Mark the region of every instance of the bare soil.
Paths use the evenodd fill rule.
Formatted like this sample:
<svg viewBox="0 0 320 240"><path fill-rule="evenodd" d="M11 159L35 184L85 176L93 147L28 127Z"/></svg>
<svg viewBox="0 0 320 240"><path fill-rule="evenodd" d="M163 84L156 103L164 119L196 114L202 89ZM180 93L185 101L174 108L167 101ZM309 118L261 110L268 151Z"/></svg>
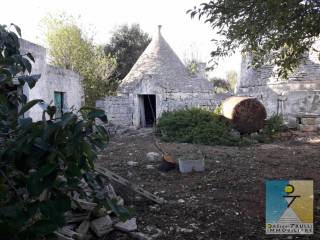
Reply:
<svg viewBox="0 0 320 240"><path fill-rule="evenodd" d="M320 191L319 187L320 179L320 141L318 136L308 137L299 137L295 136L281 141L279 140L270 144L257 144L243 147L210 146L160 142L161 148L175 156L179 156L200 150L205 158L205 172L200 173L182 174L176 169L164 174L158 170L159 162L151 162L145 157L148 152L161 152L154 146L154 138L151 130L141 130L139 131L131 131L112 138L110 143L103 153L99 164L139 185L145 189L167 200L166 204L158 205L123 188L117 188L126 203L135 207L139 232L145 232L149 226L159 228L163 233L158 239L164 240L207 239L223 239L227 240L240 239L246 240L265 239L320 239L319 219L320 213ZM314 235L309 236L289 235L265 235L264 229L265 225L265 179L314 179L314 185L315 211ZM128 235L118 232L113 232L107 239L131 239ZM137 162L137 166L128 165L129 160ZM153 165L155 169L147 169L147 165Z"/></svg>

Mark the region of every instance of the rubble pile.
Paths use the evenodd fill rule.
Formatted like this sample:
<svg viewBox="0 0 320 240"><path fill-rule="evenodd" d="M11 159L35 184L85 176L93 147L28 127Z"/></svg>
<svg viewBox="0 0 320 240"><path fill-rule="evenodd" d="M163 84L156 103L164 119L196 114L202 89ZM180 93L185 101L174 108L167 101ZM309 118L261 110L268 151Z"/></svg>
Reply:
<svg viewBox="0 0 320 240"><path fill-rule="evenodd" d="M157 238L159 234L150 235L137 231L137 224L135 216L123 222L117 216L113 211L100 206L93 202L92 196L93 192L84 179L82 179L80 186L84 191L86 196L81 196L75 191L72 196L73 201L72 204L72 210L65 213L66 225L55 232L55 233L59 240L85 240L105 238L111 231L120 231L128 234L133 239L151 240ZM117 195L111 183L112 182L106 182L104 190L109 199L116 202L116 206L124 206L124 199Z"/></svg>

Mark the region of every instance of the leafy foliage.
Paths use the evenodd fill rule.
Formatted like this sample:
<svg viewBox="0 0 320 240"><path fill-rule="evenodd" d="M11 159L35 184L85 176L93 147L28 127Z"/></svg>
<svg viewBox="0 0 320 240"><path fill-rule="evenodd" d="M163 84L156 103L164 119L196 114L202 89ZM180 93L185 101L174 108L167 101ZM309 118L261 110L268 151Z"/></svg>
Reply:
<svg viewBox="0 0 320 240"><path fill-rule="evenodd" d="M85 100L87 105L91 106L95 106L95 101L111 93L113 90L114 79L111 77L116 69L117 64L115 58L105 55L101 46L94 45L91 37L80 28L74 18L63 15L55 17L51 16L43 20L45 29L45 35L50 54L50 60L53 65L76 71L84 78L83 82L85 93Z"/></svg>
<svg viewBox="0 0 320 240"><path fill-rule="evenodd" d="M29 87L33 87L35 83L40 77L39 75L30 75L32 66L30 62L34 60L31 53L21 55L19 50L20 46L19 40L17 34L12 30L12 26L19 35L21 32L20 28L13 24L9 27L5 25L0 25L0 125L1 137L7 138L9 136L11 128L15 127L17 124L16 118L18 113L17 104L26 104L27 97L23 94L19 94L17 87L27 83ZM23 109L21 109L22 113L23 115Z"/></svg>
<svg viewBox="0 0 320 240"><path fill-rule="evenodd" d="M281 131L284 125L284 123L282 115L279 115L275 114L271 116L271 117L266 120L265 125L263 129L263 133L267 134L268 135L273 135Z"/></svg>
<svg viewBox="0 0 320 240"><path fill-rule="evenodd" d="M241 138L237 138L231 135L231 127L228 123L224 118L213 113L205 110L193 108L194 109L180 110L172 112L167 112L162 115L159 120L157 127L159 133L162 139L166 141L173 141L189 143L212 145L238 145L242 144Z"/></svg>
<svg viewBox="0 0 320 240"><path fill-rule="evenodd" d="M226 80L222 78L216 77L211 78L210 80L213 84L213 89L215 93L223 93L231 91L231 87L230 83Z"/></svg>
<svg viewBox="0 0 320 240"><path fill-rule="evenodd" d="M252 64L256 67L261 66L266 63L272 63L279 67L279 76L287 78L289 73L298 65L304 54L312 45L320 33L320 2L317 0L261 0L257 1L247 0L212 0L188 11L192 18L196 16L208 22L211 26L221 37L219 40L214 40L216 48L211 52L211 56L216 60L217 58L231 55L237 48L241 47L243 52L248 52L253 54Z"/></svg>
<svg viewBox="0 0 320 240"><path fill-rule="evenodd" d="M204 64L199 55L200 55L198 50L194 45L190 45L189 49L186 51L185 51L184 55L183 62L189 72L190 75L195 75L199 73L201 69L201 64Z"/></svg>
<svg viewBox="0 0 320 240"><path fill-rule="evenodd" d="M226 74L226 78L228 82L230 85L230 90L233 92L235 92L236 87L237 83L237 77L238 79L237 72L233 70L229 70L231 71L227 71Z"/></svg>
<svg viewBox="0 0 320 240"><path fill-rule="evenodd" d="M194 59L191 60L186 63L186 67L190 74L191 75L197 75L195 74L199 73L199 63Z"/></svg>
<svg viewBox="0 0 320 240"><path fill-rule="evenodd" d="M55 108L50 106L44 111L42 121L33 122L31 118L22 118L22 114L43 100L33 100L29 102L21 92L22 87L26 82L31 89L39 77L30 75L32 68L30 61L34 61L32 54L20 55L18 36L5 25L0 25L0 74L1 78L0 85L0 138L5 140L0 149L0 236L4 239L48 239L52 237L54 231L65 223L65 214L75 203L74 195L86 196L80 183L83 178L87 182L92 191L92 201L107 209L112 209L123 219L129 216L129 212L124 208L116 206L103 190L104 186L102 180L94 171L94 161L97 157L97 151L107 143L108 137L106 130L101 126L95 124L95 119L98 118L103 121L107 120L103 111L87 107L82 109L77 113L69 112L64 114L61 119L54 119ZM13 25L20 35L20 30L17 26ZM46 120L46 112L51 118Z"/></svg>
<svg viewBox="0 0 320 240"><path fill-rule="evenodd" d="M106 55L110 55L115 58L118 64L116 70L115 77L121 81L129 72L142 53L150 43L151 39L147 33L143 32L138 24L134 24L130 26L126 25L122 25L117 28L113 31L112 36L109 43L105 46L104 50ZM117 87L117 85L114 86Z"/></svg>

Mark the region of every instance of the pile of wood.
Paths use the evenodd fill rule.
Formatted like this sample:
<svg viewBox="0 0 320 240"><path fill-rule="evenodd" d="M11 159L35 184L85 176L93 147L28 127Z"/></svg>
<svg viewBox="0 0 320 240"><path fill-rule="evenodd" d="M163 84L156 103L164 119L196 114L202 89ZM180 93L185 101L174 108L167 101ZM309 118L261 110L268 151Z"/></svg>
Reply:
<svg viewBox="0 0 320 240"><path fill-rule="evenodd" d="M84 191L86 196L81 196L76 192L73 193L72 198L73 198L72 211L66 212L65 215L66 225L55 232L59 240L82 240L99 239L114 230L125 232L134 238L138 236L140 240L142 235L147 237L144 239L153 239L149 238L144 234L137 231L136 217L123 222L119 219L112 210L107 209L103 207L98 207L98 205L92 201L92 196L93 192L84 179L81 179L81 187ZM110 181L115 179L122 184L127 184L127 180L108 170L103 168L100 168L96 171L105 177L105 186L103 191L105 192L109 199L116 201L118 206L124 206L124 199L117 195ZM128 187L135 191L156 202L161 202L163 201L150 193L142 189L131 183Z"/></svg>
<svg viewBox="0 0 320 240"><path fill-rule="evenodd" d="M251 133L256 132L263 128L265 120L267 116L265 108L261 102L254 98L248 97L238 97L234 96L228 98L222 102L222 115L226 118L231 122L233 127L241 133Z"/></svg>

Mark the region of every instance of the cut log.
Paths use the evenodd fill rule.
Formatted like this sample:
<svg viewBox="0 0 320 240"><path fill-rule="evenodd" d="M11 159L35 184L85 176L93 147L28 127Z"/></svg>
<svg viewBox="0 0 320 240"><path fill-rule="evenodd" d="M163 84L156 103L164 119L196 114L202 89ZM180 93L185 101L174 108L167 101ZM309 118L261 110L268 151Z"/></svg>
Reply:
<svg viewBox="0 0 320 240"><path fill-rule="evenodd" d="M263 128L265 120L267 116L265 108L262 103L258 100L254 98L248 97L230 97L222 102L222 115L226 118L232 123L233 127L241 133L251 133L256 132Z"/></svg>

